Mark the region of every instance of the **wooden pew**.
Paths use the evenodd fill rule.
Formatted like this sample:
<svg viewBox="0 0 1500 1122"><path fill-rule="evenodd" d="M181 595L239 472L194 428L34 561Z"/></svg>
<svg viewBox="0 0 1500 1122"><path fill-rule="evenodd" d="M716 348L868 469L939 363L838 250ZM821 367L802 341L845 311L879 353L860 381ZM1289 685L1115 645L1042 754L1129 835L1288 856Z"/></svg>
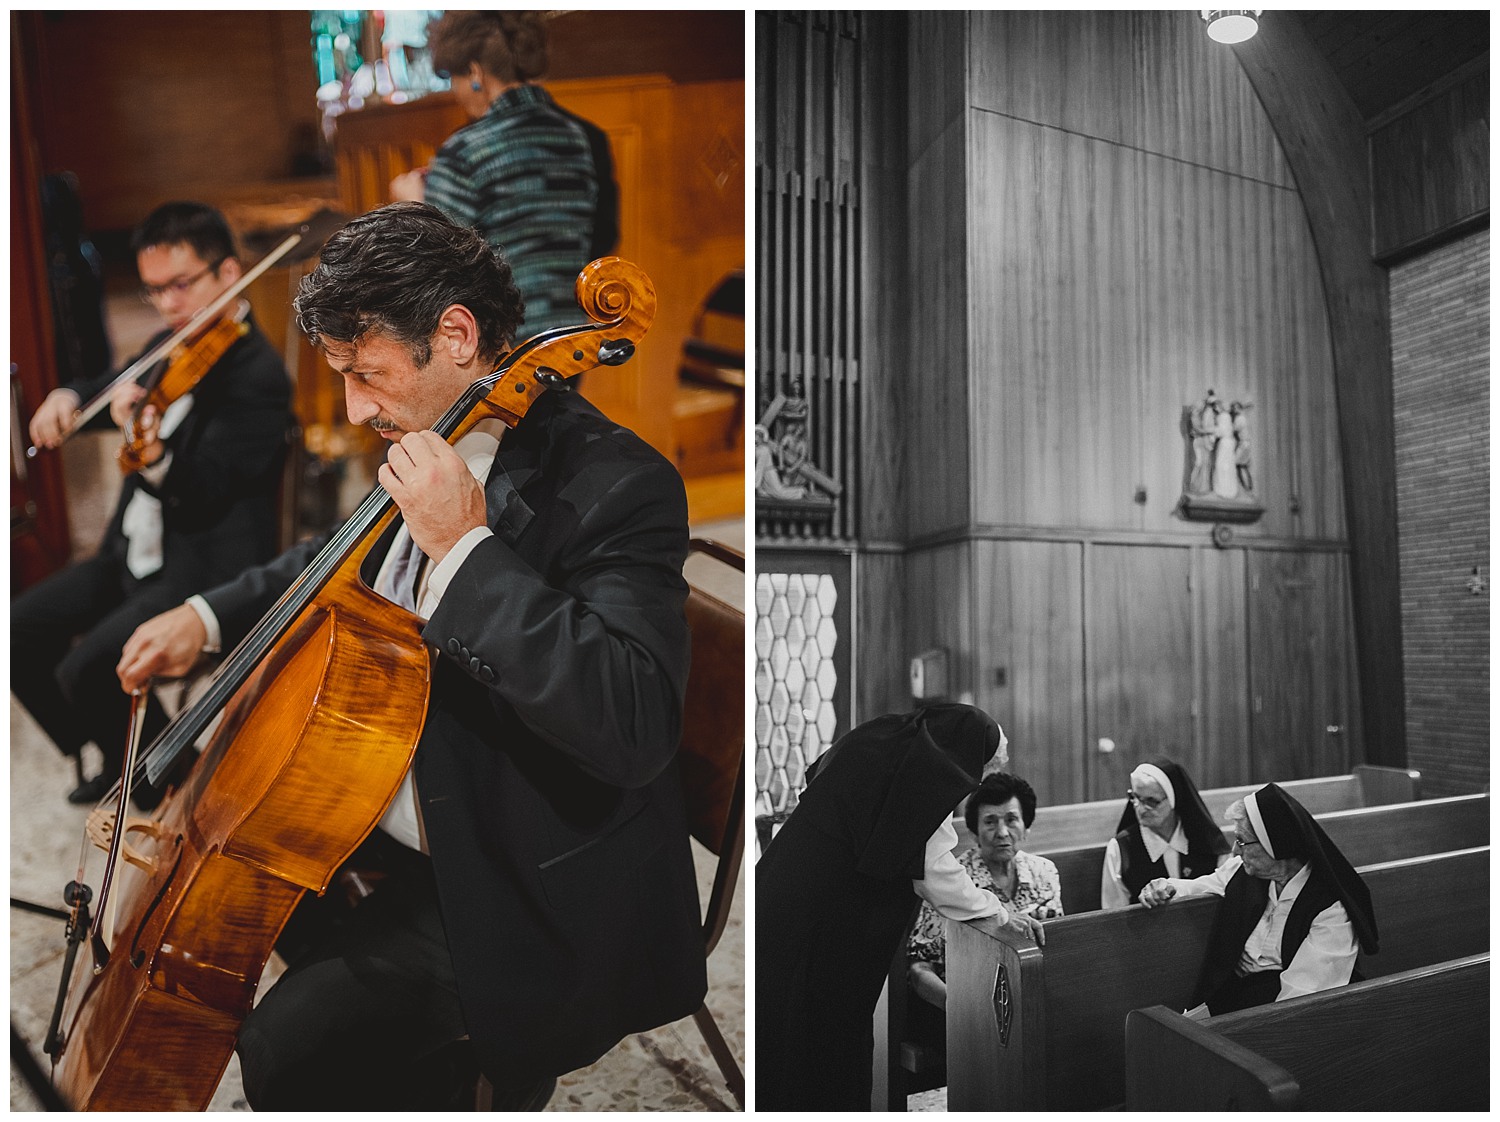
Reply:
<svg viewBox="0 0 1500 1122"><path fill-rule="evenodd" d="M1489 794L1474 794L1321 813L1314 817L1355 867L1397 859L1489 844ZM1058 866L1065 912L1071 915L1100 908L1100 883L1105 845L1090 845L1046 852L1033 850L1048 858ZM1225 825L1226 840L1233 841L1233 828Z"/></svg>
<svg viewBox="0 0 1500 1122"><path fill-rule="evenodd" d="M992 920L947 924L949 1110L1098 1109L1124 1102L1124 1020L1130 1010L1160 1004L1182 1010L1191 998L1219 898L1183 900L1159 909L1129 908L1067 917L1047 923L1044 949L1002 931ZM1377 977L1488 950L1488 846L1363 867L1360 871L1372 892L1382 952L1359 963L1365 977Z"/></svg>
<svg viewBox="0 0 1500 1122"><path fill-rule="evenodd" d="M1483 845L1489 842L1489 795L1479 794L1330 812L1317 819L1353 865L1360 866ZM896 961L876 1013L875 1106L877 1110L903 1110L905 1094L942 1083L941 1068L940 1055L917 1045L904 1030L910 998L905 985L906 962L903 952ZM1086 846L1044 854L1058 865L1065 908L1070 916L1099 909L1099 882L1104 846ZM1232 828L1226 828L1226 837L1232 841Z"/></svg>
<svg viewBox="0 0 1500 1122"><path fill-rule="evenodd" d="M1419 771L1358 764L1349 775L1289 781L1279 784L1313 814L1420 799ZM1124 791L1117 798L1100 801L1039 807L1028 837L1027 850L1040 853L1086 845L1105 844L1114 833L1124 805ZM1265 785L1256 784L1201 790L1207 808L1216 821L1221 819L1230 804ZM974 844L960 813L954 823L960 834L960 848Z"/></svg>
<svg viewBox="0 0 1500 1122"><path fill-rule="evenodd" d="M1488 953L1402 972L1289 1001L1195 1021L1159 1005L1126 1015L1126 1107L1130 1110L1210 1111L1268 1109L1335 1110L1486 1110L1489 1104Z"/></svg>

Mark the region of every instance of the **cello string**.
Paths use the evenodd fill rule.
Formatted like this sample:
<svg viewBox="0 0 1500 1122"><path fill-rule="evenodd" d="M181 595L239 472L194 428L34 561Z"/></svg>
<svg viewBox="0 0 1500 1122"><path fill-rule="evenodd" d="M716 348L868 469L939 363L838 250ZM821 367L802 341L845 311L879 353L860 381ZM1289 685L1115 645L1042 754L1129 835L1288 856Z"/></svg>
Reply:
<svg viewBox="0 0 1500 1122"><path fill-rule="evenodd" d="M216 671L209 690L168 724L138 765L151 783L158 783L176 760L224 708L277 639L307 605L394 502L378 483L346 522L338 529L313 561ZM524 356L531 355L557 339L609 329L616 324L593 324L583 327L562 327L536 335L508 353L493 372L473 382L432 428L447 440Z"/></svg>
<svg viewBox="0 0 1500 1122"><path fill-rule="evenodd" d="M306 569L215 672L209 690L168 724L138 765L151 783L158 783L179 756L222 711L268 651L394 502L378 484ZM447 441L523 357L543 355L549 343L575 338L575 362L586 335L604 333L619 327L627 317L627 313L610 321L555 328L533 336L503 356L495 370L472 383L432 428Z"/></svg>

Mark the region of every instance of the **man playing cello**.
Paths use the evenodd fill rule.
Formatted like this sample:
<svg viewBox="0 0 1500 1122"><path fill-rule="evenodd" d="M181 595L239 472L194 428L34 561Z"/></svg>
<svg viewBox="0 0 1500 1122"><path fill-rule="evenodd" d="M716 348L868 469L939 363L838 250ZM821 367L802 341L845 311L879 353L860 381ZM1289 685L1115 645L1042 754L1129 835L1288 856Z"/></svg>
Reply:
<svg viewBox="0 0 1500 1122"><path fill-rule="evenodd" d="M276 497L291 419L291 385L279 353L251 322L246 333L216 360L191 393L176 400L146 438L141 457L147 466L126 476L118 504L97 553L25 590L11 604L11 690L62 752L76 756L87 741L93 740L104 755L104 769L68 794L74 803L93 803L103 796L119 773L130 707L116 687L114 669L126 639L139 624L196 592L232 578L246 566L273 556L277 537ZM242 273L228 226L219 212L199 203L177 202L162 205L144 220L131 237L144 297L157 311L169 329L153 339L148 351L186 325L239 280ZM105 390L114 377L107 371L91 382L70 384L51 392L30 420L29 433L36 448L54 448L67 436L81 405ZM128 380L110 398L109 418L123 426L146 390ZM154 700L147 710L145 733L149 741L166 721ZM160 794L137 788L137 802L146 806Z"/></svg>
<svg viewBox="0 0 1500 1122"><path fill-rule="evenodd" d="M452 1043L466 1036L496 1092L494 1109L540 1109L557 1075L591 1063L626 1035L682 1018L700 1005L706 986L697 896L675 759L688 661L685 603L686 501L674 466L571 392L544 393L514 429L489 432L485 421L452 447L430 429L447 408L505 352L523 310L507 264L476 234L421 203L396 203L354 220L331 239L296 300L299 324L344 380L350 422L372 426L392 445L378 476L405 519L375 581L376 591L413 604L436 660L425 722L409 774L378 827L350 862L385 874L360 905L324 924L329 899L304 898L283 940L290 967L246 1019L238 1043L248 1100L255 1109L462 1109ZM317 553L313 542L144 624L125 646L118 672L125 689L186 670L205 648L230 648L246 634Z"/></svg>

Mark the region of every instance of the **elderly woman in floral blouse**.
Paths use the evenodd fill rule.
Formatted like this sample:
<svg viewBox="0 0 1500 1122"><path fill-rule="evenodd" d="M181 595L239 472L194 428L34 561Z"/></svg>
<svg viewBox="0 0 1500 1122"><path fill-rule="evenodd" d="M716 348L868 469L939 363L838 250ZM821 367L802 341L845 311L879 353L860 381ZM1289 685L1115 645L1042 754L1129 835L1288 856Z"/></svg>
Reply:
<svg viewBox="0 0 1500 1122"><path fill-rule="evenodd" d="M1020 848L1035 817L1038 802L1034 790L1024 779L1003 771L988 775L966 805L965 821L979 844L960 853L959 862L979 888L992 890L1011 912L1042 920L1064 915L1058 870L1051 860L1027 853ZM924 902L908 942L909 985L921 997L941 1010L946 1007L943 920L931 906Z"/></svg>

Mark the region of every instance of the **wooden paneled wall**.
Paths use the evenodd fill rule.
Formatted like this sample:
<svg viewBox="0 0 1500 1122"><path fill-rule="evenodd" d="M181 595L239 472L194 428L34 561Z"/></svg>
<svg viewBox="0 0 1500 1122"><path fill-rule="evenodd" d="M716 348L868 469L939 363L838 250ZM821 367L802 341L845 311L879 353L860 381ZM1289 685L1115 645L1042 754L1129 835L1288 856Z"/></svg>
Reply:
<svg viewBox="0 0 1500 1122"><path fill-rule="evenodd" d="M1431 97L1380 125L1369 136L1373 199L1374 251L1378 260L1390 261L1488 218L1490 133L1489 123L1490 77L1487 56L1481 63L1467 68Z"/></svg>
<svg viewBox="0 0 1500 1122"><path fill-rule="evenodd" d="M1167 752L1209 785L1337 771L1357 759L1341 460L1326 301L1302 203L1274 133L1233 55L1209 43L1192 12L1051 12L914 13L910 18L909 256L917 328L896 396L909 404L905 651L947 646L954 694L991 710L1011 735L1013 763L1050 802L1116 795L1139 760ZM1215 548L1206 525L1179 516L1188 456L1183 413L1211 387L1226 401L1249 401L1255 495L1267 509L1258 524L1235 527L1228 548Z"/></svg>
<svg viewBox="0 0 1500 1122"><path fill-rule="evenodd" d="M173 198L196 198L219 203L226 189L288 176L296 128L319 124L308 11L55 11L27 14L35 23L38 48L34 78L39 97L41 155L45 171L71 170L79 176L87 227L94 232L131 229L152 207Z"/></svg>

